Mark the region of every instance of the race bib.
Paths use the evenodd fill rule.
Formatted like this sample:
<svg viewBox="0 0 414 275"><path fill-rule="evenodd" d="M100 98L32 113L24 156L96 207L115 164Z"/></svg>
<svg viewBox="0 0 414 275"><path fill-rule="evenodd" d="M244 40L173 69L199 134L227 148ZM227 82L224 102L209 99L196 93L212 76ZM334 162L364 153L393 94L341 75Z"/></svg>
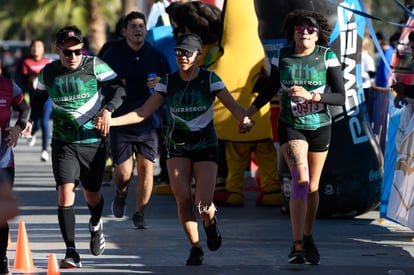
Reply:
<svg viewBox="0 0 414 275"><path fill-rule="evenodd" d="M295 117L303 116L319 112L325 109L325 105L321 103L317 102L304 100L302 101L295 100L291 100L291 108L292 112Z"/></svg>

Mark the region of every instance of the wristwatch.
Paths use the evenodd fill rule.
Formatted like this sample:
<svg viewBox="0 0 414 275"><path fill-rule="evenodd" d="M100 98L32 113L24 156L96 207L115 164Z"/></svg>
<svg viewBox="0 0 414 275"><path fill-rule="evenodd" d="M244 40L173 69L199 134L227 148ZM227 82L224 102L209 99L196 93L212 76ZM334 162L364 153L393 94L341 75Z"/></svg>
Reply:
<svg viewBox="0 0 414 275"><path fill-rule="evenodd" d="M105 105L104 109L108 110L110 113L113 113L115 110L114 106L112 104L108 104L106 105Z"/></svg>
<svg viewBox="0 0 414 275"><path fill-rule="evenodd" d="M21 129L22 132L26 127L26 124L28 124L20 120L17 120L15 124L15 126L19 126Z"/></svg>

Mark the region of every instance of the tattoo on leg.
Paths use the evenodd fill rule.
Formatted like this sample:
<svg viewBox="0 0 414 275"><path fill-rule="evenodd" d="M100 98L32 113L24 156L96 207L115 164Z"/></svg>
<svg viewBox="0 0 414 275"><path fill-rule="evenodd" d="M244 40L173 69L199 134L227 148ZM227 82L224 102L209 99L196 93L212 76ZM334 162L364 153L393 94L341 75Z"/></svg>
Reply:
<svg viewBox="0 0 414 275"><path fill-rule="evenodd" d="M298 141L291 141L287 144L286 148L286 152L288 157L294 164L296 166L301 163L303 162L302 156L303 152L303 149L301 145Z"/></svg>
<svg viewBox="0 0 414 275"><path fill-rule="evenodd" d="M213 204L207 205L203 205L201 201L198 204L198 209L200 214L205 213L207 213L208 214L211 207L213 210L213 212L216 212L217 210Z"/></svg>

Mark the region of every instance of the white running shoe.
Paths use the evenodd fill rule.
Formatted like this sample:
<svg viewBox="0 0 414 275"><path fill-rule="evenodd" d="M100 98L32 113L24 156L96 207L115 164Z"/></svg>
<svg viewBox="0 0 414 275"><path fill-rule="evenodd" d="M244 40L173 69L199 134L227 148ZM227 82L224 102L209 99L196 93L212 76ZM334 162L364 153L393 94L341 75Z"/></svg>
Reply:
<svg viewBox="0 0 414 275"><path fill-rule="evenodd" d="M47 150L43 150L41 154L41 161L46 162L49 160L49 154Z"/></svg>
<svg viewBox="0 0 414 275"><path fill-rule="evenodd" d="M36 135L32 135L29 139L29 143L27 144L31 147L34 147L36 143Z"/></svg>

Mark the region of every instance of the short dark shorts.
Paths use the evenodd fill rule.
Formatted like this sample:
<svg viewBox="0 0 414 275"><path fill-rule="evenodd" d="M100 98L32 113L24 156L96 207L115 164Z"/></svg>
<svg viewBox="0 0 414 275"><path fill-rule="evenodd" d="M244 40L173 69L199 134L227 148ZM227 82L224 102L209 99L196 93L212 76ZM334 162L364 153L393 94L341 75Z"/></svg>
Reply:
<svg viewBox="0 0 414 275"><path fill-rule="evenodd" d="M330 143L331 133L331 126L327 126L319 128L315 130L310 130L296 129L280 121L279 120L278 129L279 138L280 146L290 140L296 140L294 139L304 140L308 142L309 146L308 152L323 152L328 151Z"/></svg>
<svg viewBox="0 0 414 275"><path fill-rule="evenodd" d="M13 167L8 167L4 168L0 168L0 185L7 183L8 184L12 184L13 186L15 175L15 168Z"/></svg>
<svg viewBox="0 0 414 275"><path fill-rule="evenodd" d="M218 151L218 147L210 147L205 149L187 150L182 149L178 147L174 148L172 147L167 152L167 159L169 159L175 157L190 158L191 162L210 161L214 162L218 164L219 156Z"/></svg>
<svg viewBox="0 0 414 275"><path fill-rule="evenodd" d="M66 143L55 140L53 140L51 145L52 149L52 166L55 179L57 186L67 183L77 183L81 182L84 189L93 192L99 191L101 186L105 167L106 157L105 141L104 139L96 143L86 144L76 144Z"/></svg>
<svg viewBox="0 0 414 275"><path fill-rule="evenodd" d="M156 129L150 130L146 133L138 135L130 135L122 133L111 132L110 137L110 144L111 152L113 163L117 165L124 162L131 157L134 153L138 153L143 156L147 159L154 162L158 152L158 134Z"/></svg>

